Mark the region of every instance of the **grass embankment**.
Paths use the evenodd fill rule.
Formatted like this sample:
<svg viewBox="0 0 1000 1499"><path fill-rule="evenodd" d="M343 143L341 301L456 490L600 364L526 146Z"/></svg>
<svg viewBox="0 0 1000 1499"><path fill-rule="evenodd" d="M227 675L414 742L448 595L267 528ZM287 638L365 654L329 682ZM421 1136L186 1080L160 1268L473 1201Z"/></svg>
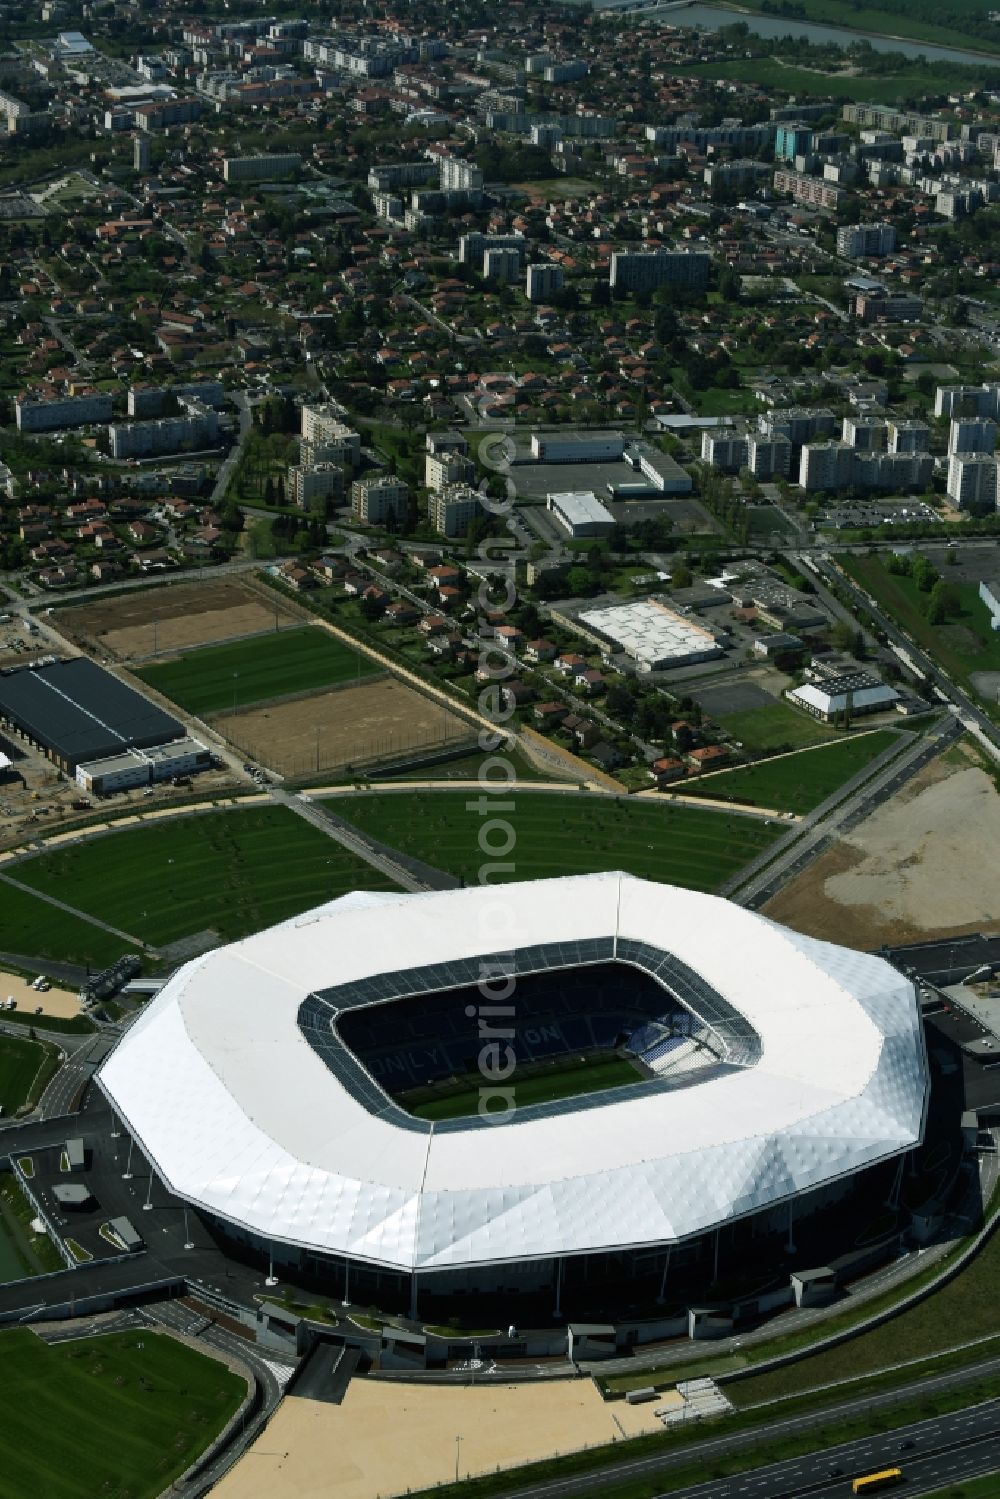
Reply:
<svg viewBox="0 0 1000 1499"><path fill-rule="evenodd" d="M149 1499L165 1490L204 1450L239 1407L246 1393L245 1382L218 1362L166 1337L146 1330L77 1340L50 1347L29 1331L19 1329L0 1333L0 1398L4 1411L4 1460L0 1468L0 1499L23 1499L27 1495L44 1495L46 1499L82 1499L100 1495L112 1499Z"/></svg>
<svg viewBox="0 0 1000 1499"><path fill-rule="evenodd" d="M684 786L685 792L802 814L812 810L892 745L897 736L893 731L884 730L711 776Z"/></svg>
<svg viewBox="0 0 1000 1499"><path fill-rule="evenodd" d="M162 945L210 929L224 940L233 940L353 889L391 889L396 887L369 865L349 854L329 837L284 807L248 807L124 829L18 863L17 877L34 888L129 931L151 945ZM63 931L61 914L54 911L52 955L82 962L73 927ZM111 957L120 956L125 944L111 938Z"/></svg>
<svg viewBox="0 0 1000 1499"><path fill-rule="evenodd" d="M466 791L415 791L411 794L376 792L331 801L331 810L374 838L476 884L485 864L510 864L510 871L498 870L495 878L525 880L618 869L649 879L707 891L714 890L774 840L780 830L763 822L717 812L587 794L529 792L497 798L498 816L513 829L514 843L505 855L484 854L479 845L480 830L488 829L490 819L479 816ZM487 845L503 847L498 830L486 830Z"/></svg>
<svg viewBox="0 0 1000 1499"><path fill-rule="evenodd" d="M34 1104L58 1065L58 1055L54 1047L30 1039L3 1035L0 1039L0 1113L5 1119Z"/></svg>
<svg viewBox="0 0 1000 1499"><path fill-rule="evenodd" d="M319 628L304 626L218 646L206 647L184 653L173 660L148 665L135 672L140 679L186 711L199 716L236 709L288 695L316 691L371 676L380 670L374 662Z"/></svg>

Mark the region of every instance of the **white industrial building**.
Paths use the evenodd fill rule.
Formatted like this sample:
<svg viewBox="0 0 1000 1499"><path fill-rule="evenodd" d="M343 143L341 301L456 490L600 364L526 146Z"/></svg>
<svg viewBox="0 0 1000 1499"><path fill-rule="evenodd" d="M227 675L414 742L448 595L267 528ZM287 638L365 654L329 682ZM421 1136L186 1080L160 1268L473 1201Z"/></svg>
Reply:
<svg viewBox="0 0 1000 1499"><path fill-rule="evenodd" d="M657 599L647 598L635 602L584 611L577 616L582 624L633 658L641 671L650 671L685 665L718 657L723 653L716 638L708 628Z"/></svg>
<svg viewBox="0 0 1000 1499"><path fill-rule="evenodd" d="M174 973L105 1059L96 1078L123 1129L148 1161L154 1179L229 1236L268 1258L328 1273L390 1272L409 1285L412 1312L424 1289L517 1291L525 1282L553 1284L597 1257L710 1246L720 1227L780 1216L790 1237L795 1221L849 1192L861 1172L900 1159L923 1139L929 1078L915 986L883 959L810 939L721 899L611 872L504 886L504 933L496 937L496 891L477 887L431 893L354 893L188 962ZM468 1046L479 1048L483 1016L448 997L469 992L486 970L556 987L568 972L580 1001L611 1022L585 978L592 965L648 1005L645 1015L683 1017L688 1070L672 1076L661 1056L634 1083L549 1104L519 1105L510 1123L488 1118L503 1097L441 1127L410 1113L366 1066L373 1032L410 1046L396 1016L438 1012L469 1026ZM666 1028L637 1013L627 1024L632 1037Z"/></svg>
<svg viewBox="0 0 1000 1499"><path fill-rule="evenodd" d="M536 432L531 435L531 456L534 461L549 463L611 462L621 460L625 449L625 439L622 433L559 432L542 434Z"/></svg>
<svg viewBox="0 0 1000 1499"><path fill-rule="evenodd" d="M614 518L592 491L569 491L548 494L546 499L547 509L573 538L595 537L609 534L615 526Z"/></svg>
<svg viewBox="0 0 1000 1499"><path fill-rule="evenodd" d="M803 684L785 693L788 700L824 722L834 722L846 713L850 718L869 713L889 710L899 699L899 692L868 673L858 672Z"/></svg>

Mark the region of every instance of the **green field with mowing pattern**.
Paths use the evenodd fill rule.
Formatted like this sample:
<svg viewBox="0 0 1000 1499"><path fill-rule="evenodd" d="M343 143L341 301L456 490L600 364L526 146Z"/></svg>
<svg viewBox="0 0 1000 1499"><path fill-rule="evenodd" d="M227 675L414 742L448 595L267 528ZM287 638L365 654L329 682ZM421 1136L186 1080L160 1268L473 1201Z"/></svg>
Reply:
<svg viewBox="0 0 1000 1499"><path fill-rule="evenodd" d="M220 713L293 694L310 692L363 679L380 671L376 664L318 627L305 626L222 645L191 650L172 660L143 667L134 673L145 683L189 713L201 716Z"/></svg>

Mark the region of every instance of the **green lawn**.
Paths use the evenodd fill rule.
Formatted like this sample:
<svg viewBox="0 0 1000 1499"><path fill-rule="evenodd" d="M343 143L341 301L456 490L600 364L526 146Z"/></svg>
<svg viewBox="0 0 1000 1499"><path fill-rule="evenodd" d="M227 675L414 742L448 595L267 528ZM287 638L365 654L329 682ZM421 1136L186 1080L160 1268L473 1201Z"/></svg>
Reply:
<svg viewBox="0 0 1000 1499"><path fill-rule="evenodd" d="M976 584L957 583L962 612L959 617L937 627L928 623L924 610L927 598L909 577L890 573L879 556L842 555L837 560L846 572L876 600L888 614L922 646L950 676L973 692L971 673L983 671L1000 671L1000 632L992 630L989 612L979 598Z"/></svg>
<svg viewBox="0 0 1000 1499"><path fill-rule="evenodd" d="M5 950L40 959L62 959L98 968L107 966L121 956L126 949L123 941L82 918L74 917L0 880L0 899L3 911L3 941ZM29 864L8 865L10 872L23 882ZM111 917L114 925L121 925Z"/></svg>
<svg viewBox="0 0 1000 1499"><path fill-rule="evenodd" d="M637 1068L623 1057L607 1056L595 1060L583 1061L577 1058L568 1063L560 1058L555 1065L543 1065L530 1071L519 1068L512 1077L512 1088L516 1107L523 1107L605 1090L641 1080ZM413 1090L399 1097L398 1102L416 1117L429 1120L441 1120L474 1115L478 1112L484 1078L477 1074L446 1091L439 1085Z"/></svg>
<svg viewBox="0 0 1000 1499"><path fill-rule="evenodd" d="M389 890L393 886L369 865L355 858L322 832L283 807L249 808L174 819L100 836L16 865L17 878L94 916L106 919L153 945L162 945L209 928L230 941L357 888ZM64 940L61 912L51 941L67 959L80 961L73 935ZM124 944L111 938L113 956L120 956Z"/></svg>
<svg viewBox="0 0 1000 1499"><path fill-rule="evenodd" d="M838 730L817 721L783 702L771 704L734 713L716 715L728 733L752 752L756 751L793 749L828 742L838 737Z"/></svg>
<svg viewBox="0 0 1000 1499"><path fill-rule="evenodd" d="M135 673L146 683L190 713L201 715L223 712L286 695L321 689L373 674L379 669L372 661L319 628L306 626L188 652L173 660L145 667Z"/></svg>
<svg viewBox="0 0 1000 1499"><path fill-rule="evenodd" d="M29 1100L29 1095L38 1096L38 1089L32 1087L37 1077L41 1083L53 1071L49 1060L55 1056L48 1047L30 1039L3 1035L0 1039L0 1106L3 1118L9 1118Z"/></svg>
<svg viewBox="0 0 1000 1499"><path fill-rule="evenodd" d="M467 809L468 793L419 791L408 793L376 792L336 799L331 809L374 837L476 884L485 865L511 863L514 871L496 870L490 880L524 880L619 869L644 878L712 891L774 840L780 830L760 822L711 811L581 793L525 792L515 797L494 799L514 802L514 811L494 814L510 823L517 841L506 856L483 854L478 836L489 820ZM487 842L502 848L502 833L495 829L486 832Z"/></svg>
<svg viewBox="0 0 1000 1499"><path fill-rule="evenodd" d="M773 809L801 813L810 811L894 742L898 736L892 731L881 730L761 763L710 776L685 786L686 793L725 798Z"/></svg>
<svg viewBox="0 0 1000 1499"><path fill-rule="evenodd" d="M23 1499L30 1494L54 1499L155 1499L204 1449L242 1402L247 1389L243 1381L221 1364L165 1336L145 1330L77 1340L50 1347L26 1329L0 1332L0 1397L4 1410L4 1456L0 1471L0 1499Z"/></svg>

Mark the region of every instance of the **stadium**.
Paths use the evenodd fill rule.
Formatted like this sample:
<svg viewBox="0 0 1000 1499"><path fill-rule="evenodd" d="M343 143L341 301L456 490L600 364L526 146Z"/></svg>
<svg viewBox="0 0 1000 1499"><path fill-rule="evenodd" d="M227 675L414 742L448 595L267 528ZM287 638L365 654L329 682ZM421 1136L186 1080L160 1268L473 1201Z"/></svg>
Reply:
<svg viewBox="0 0 1000 1499"><path fill-rule="evenodd" d="M612 873L418 895L354 893L188 963L176 972L102 1065L98 1083L162 1184L196 1211L226 1250L347 1299L416 1310L522 1305L539 1314L632 1308L729 1286L765 1286L783 1264L826 1266L881 1202L924 1135L929 1086L923 1034L914 986L882 959L808 939L718 898Z"/></svg>

